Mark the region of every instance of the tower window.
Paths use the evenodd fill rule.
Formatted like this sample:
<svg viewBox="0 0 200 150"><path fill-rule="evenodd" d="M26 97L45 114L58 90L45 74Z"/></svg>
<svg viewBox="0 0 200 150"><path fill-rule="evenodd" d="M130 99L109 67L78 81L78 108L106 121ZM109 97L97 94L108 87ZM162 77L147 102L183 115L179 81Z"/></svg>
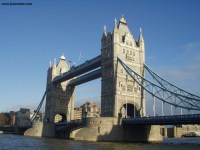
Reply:
<svg viewBox="0 0 200 150"><path fill-rule="evenodd" d="M132 46L132 42L130 42L130 46Z"/></svg>
<svg viewBox="0 0 200 150"><path fill-rule="evenodd" d="M130 51L126 50L126 54L129 54L129 52Z"/></svg>
<svg viewBox="0 0 200 150"><path fill-rule="evenodd" d="M123 53L125 53L125 49L123 49Z"/></svg>
<svg viewBox="0 0 200 150"><path fill-rule="evenodd" d="M130 55L132 55L132 51L130 51Z"/></svg>
<svg viewBox="0 0 200 150"><path fill-rule="evenodd" d="M131 85L127 85L127 91L129 92L133 92L133 86Z"/></svg>
<svg viewBox="0 0 200 150"><path fill-rule="evenodd" d="M125 92L126 88L123 84L121 88L123 92L124 90Z"/></svg>

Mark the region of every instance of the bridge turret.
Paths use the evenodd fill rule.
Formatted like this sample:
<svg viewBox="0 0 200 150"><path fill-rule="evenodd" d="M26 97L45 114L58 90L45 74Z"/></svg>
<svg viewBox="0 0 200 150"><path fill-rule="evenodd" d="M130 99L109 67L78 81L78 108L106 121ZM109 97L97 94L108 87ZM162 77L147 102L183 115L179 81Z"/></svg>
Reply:
<svg viewBox="0 0 200 150"><path fill-rule="evenodd" d="M113 37L113 43L119 43L119 30L117 26L117 21L115 17L114 24Z"/></svg>
<svg viewBox="0 0 200 150"><path fill-rule="evenodd" d="M144 77L145 73L144 67L145 59L145 46L144 39L142 34L142 30L140 27L140 33L138 41L140 50L139 52L140 56L140 71L142 76ZM145 93L144 89L142 90L141 91L141 104L142 108L143 108L141 113L143 117L144 116L146 115L146 100Z"/></svg>
<svg viewBox="0 0 200 150"><path fill-rule="evenodd" d="M102 48L105 44L106 46L106 41L107 35L106 26L104 24L104 30L101 40L101 46Z"/></svg>
<svg viewBox="0 0 200 150"><path fill-rule="evenodd" d="M143 51L145 50L144 41L144 39L142 33L142 29L140 27L140 31L139 40L138 39L140 49Z"/></svg>
<svg viewBox="0 0 200 150"><path fill-rule="evenodd" d="M53 66L52 71L52 80L57 76L56 69L56 59L55 57Z"/></svg>
<svg viewBox="0 0 200 150"><path fill-rule="evenodd" d="M63 74L68 71L69 71L70 67L66 60L66 59L63 53L60 58L57 64L56 60L55 58L53 66L48 69L47 86L47 90L46 107L45 114L46 118L50 123L54 123L55 119L55 116L59 114L61 117L62 115L62 120L66 120L67 117L69 121L73 119L74 99L74 87L69 87L68 84L69 81L65 81L61 83L57 84L52 83L55 77L59 76Z"/></svg>
<svg viewBox="0 0 200 150"><path fill-rule="evenodd" d="M140 74L143 74L144 50L141 46L141 50L138 41L137 45L134 37L130 31L126 21L123 15L119 21L118 26L115 18L114 28L112 33L108 32L106 36L103 35L102 39L105 39L106 42L102 42L101 53L102 61L101 59L102 71L102 89L101 100L102 116L117 117L120 113L124 113L124 110L125 105L128 110L128 116L132 115L134 109L136 112L136 116L143 115L142 110L145 109L142 104L143 104L142 99L141 88L139 88L137 84L129 78L127 78L127 73L123 68L118 62L117 58L118 56L126 62L129 66L135 70ZM125 96L126 98L128 100L125 100ZM141 39L141 43L143 42ZM127 103L127 105L124 104Z"/></svg>

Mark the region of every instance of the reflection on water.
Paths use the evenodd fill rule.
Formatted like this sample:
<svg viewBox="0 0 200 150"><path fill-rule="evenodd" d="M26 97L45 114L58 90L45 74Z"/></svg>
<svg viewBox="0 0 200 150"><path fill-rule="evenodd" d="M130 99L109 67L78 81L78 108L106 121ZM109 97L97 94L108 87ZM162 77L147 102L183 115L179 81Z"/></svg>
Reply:
<svg viewBox="0 0 200 150"><path fill-rule="evenodd" d="M174 150L189 149L191 150L200 149L200 138L194 138L172 139L167 139L162 142L164 143L158 144L136 143L126 143L120 142L122 143L116 142L117 143L109 142L89 142L77 141L62 139L46 138L42 138L28 137L16 135L6 135L0 134L0 150L9 150L13 149L18 150L22 150L26 149L31 150L59 150L63 149L78 150L85 150L89 149L93 150L103 150L107 149L112 150L143 150L161 150L159 149L166 150Z"/></svg>

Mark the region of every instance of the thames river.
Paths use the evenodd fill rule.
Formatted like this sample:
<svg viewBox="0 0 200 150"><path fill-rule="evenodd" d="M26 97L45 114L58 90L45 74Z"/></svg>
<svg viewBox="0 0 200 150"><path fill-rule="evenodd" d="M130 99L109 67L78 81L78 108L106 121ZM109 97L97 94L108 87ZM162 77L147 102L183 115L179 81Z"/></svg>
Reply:
<svg viewBox="0 0 200 150"><path fill-rule="evenodd" d="M70 150L101 150L135 150L167 150L188 150L186 149L193 150L200 150L200 138L194 138L172 139L165 139L163 143L159 144L136 143L131 143L115 142L117 143L109 142L90 142L76 141L63 139L45 138L40 138L21 136L17 135L5 134L0 134L0 150L65 150L63 149Z"/></svg>

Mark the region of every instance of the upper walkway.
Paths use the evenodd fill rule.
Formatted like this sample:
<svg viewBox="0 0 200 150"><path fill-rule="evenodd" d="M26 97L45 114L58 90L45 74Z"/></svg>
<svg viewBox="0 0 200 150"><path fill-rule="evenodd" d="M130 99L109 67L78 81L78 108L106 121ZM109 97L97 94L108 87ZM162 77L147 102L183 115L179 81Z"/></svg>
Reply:
<svg viewBox="0 0 200 150"><path fill-rule="evenodd" d="M98 56L90 60L86 61L84 61L86 62L76 67L72 67L69 71L64 73L61 75L54 78L53 82L54 84L58 84L65 81L73 78L83 74L87 72L91 71L101 66L101 55Z"/></svg>

